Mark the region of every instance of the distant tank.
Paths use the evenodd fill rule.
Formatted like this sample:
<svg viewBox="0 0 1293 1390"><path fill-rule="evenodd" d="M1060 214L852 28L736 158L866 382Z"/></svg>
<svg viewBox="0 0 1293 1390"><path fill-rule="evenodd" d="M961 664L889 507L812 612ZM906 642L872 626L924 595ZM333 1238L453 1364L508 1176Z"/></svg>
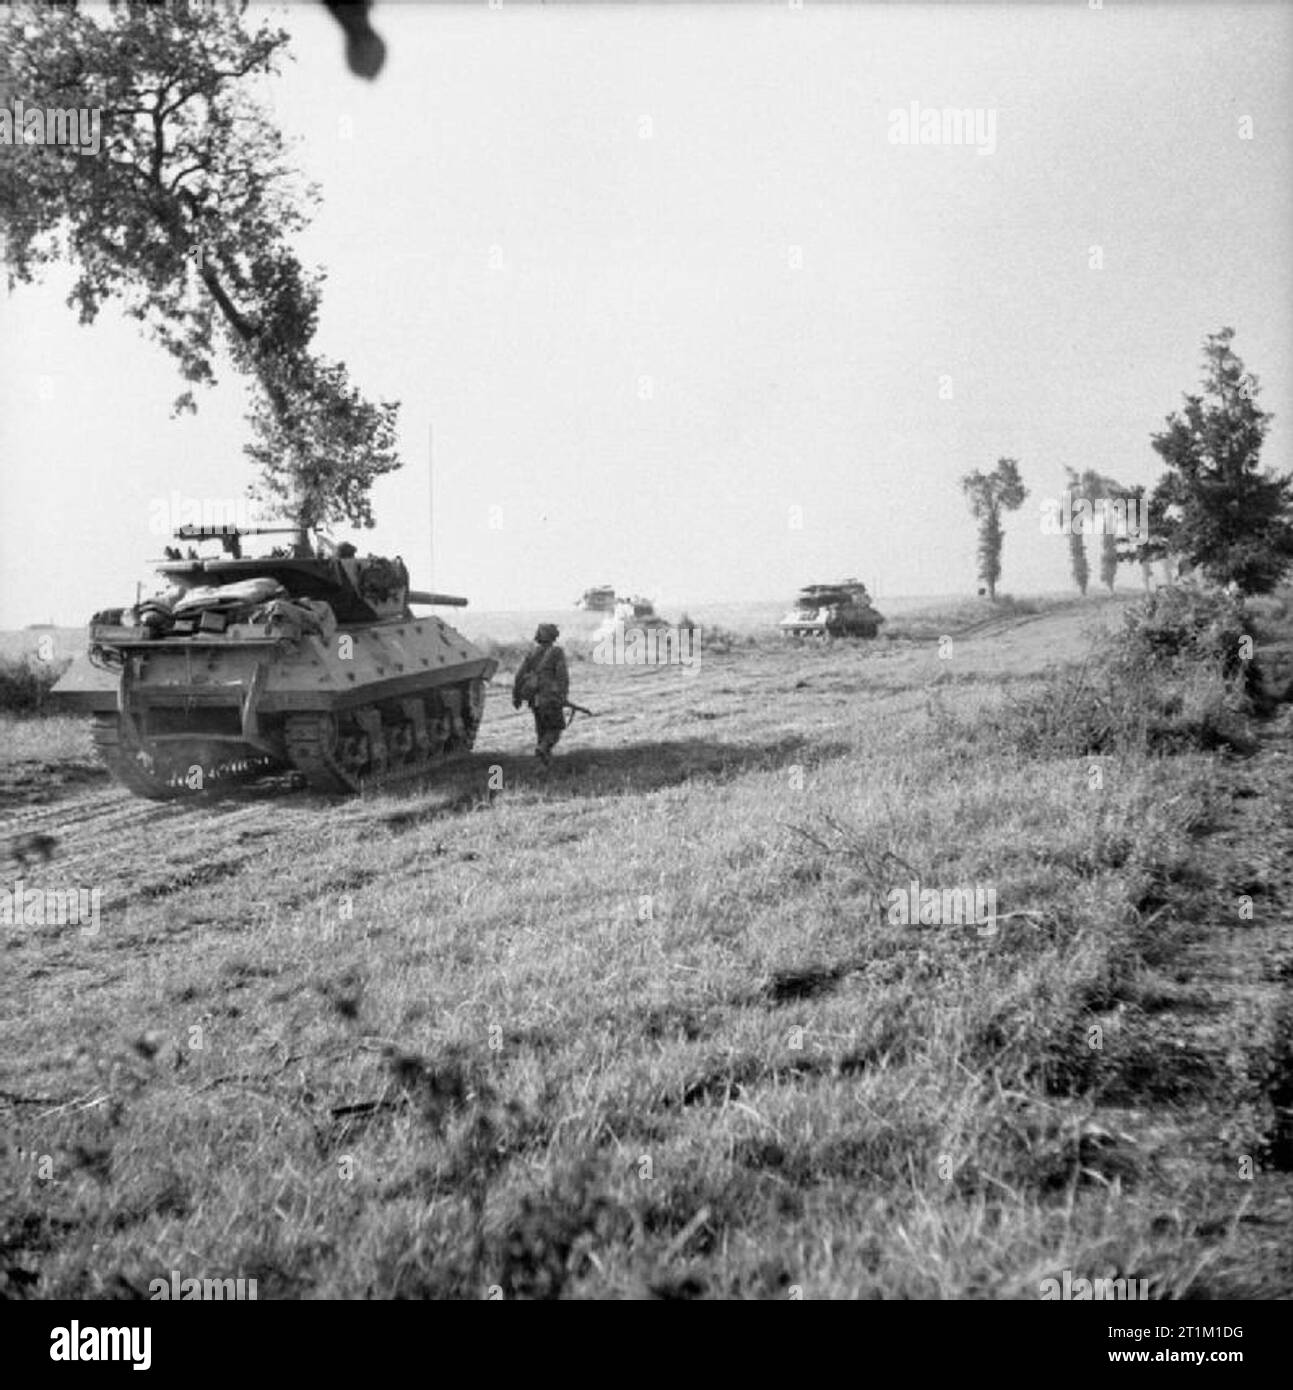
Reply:
<svg viewBox="0 0 1293 1390"><path fill-rule="evenodd" d="M669 626L667 620L659 616L655 611L652 601L639 596L617 599L614 609L614 621L626 626L649 627Z"/></svg>
<svg viewBox="0 0 1293 1390"><path fill-rule="evenodd" d="M639 596L628 598L617 598L612 611L605 613L599 627L593 635L595 640L607 638L618 629L652 629L669 627L668 620L657 614L651 601Z"/></svg>
<svg viewBox="0 0 1293 1390"><path fill-rule="evenodd" d="M810 585L801 590L793 609L778 625L784 634L792 636L875 638L885 620L873 607L865 585L855 579L847 579L836 585Z"/></svg>
<svg viewBox="0 0 1293 1390"><path fill-rule="evenodd" d="M483 713L486 684L498 665L437 616L414 616L412 605L465 606L467 599L412 590L402 558L356 557L353 545L310 544L306 533L291 529L296 541L261 558L242 558L242 536L286 533L283 528L179 528L175 538L192 542L219 540L223 553L203 559L191 544L185 557L173 546L157 568L167 588L130 608L99 611L90 622L88 647L53 688L56 703L92 714L95 747L116 781L145 798L168 799L224 784L295 771L316 791L347 794L432 769L450 754L472 749Z"/></svg>
<svg viewBox="0 0 1293 1390"><path fill-rule="evenodd" d="M610 612L614 610L616 601L614 586L605 585L587 589L575 605L579 609L596 612Z"/></svg>

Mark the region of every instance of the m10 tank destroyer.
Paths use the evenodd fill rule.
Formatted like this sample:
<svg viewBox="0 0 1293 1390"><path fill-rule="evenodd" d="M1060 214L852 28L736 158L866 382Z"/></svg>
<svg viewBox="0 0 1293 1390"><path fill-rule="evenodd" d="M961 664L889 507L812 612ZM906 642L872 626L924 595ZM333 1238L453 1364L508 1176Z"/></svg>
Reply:
<svg viewBox="0 0 1293 1390"><path fill-rule="evenodd" d="M878 634L880 625L886 621L873 607L865 585L855 579L847 579L836 585L810 585L801 590L793 609L779 624L780 631L791 636L829 638L842 637L875 638Z"/></svg>
<svg viewBox="0 0 1293 1390"><path fill-rule="evenodd" d="M471 749L483 715L485 687L498 665L437 616L414 616L412 606L466 606L465 598L412 590L402 558L357 557L353 546L309 543L308 533L290 528L297 541L260 558L242 557L242 536L286 533L285 528L182 527L173 534L182 541L220 541L221 553L203 558L191 544L185 556L171 546L157 568L167 587L132 607L98 612L90 622L88 651L76 659L53 689L58 705L92 714L94 744L114 779L137 794L159 800L274 774L299 773L311 789L329 793L352 793L431 769L450 754Z"/></svg>
<svg viewBox="0 0 1293 1390"><path fill-rule="evenodd" d="M652 601L640 596L616 598L611 611L604 614L601 623L593 635L593 640L600 640L609 636L619 629L653 629L669 627L669 621L657 614Z"/></svg>
<svg viewBox="0 0 1293 1390"><path fill-rule="evenodd" d="M616 602L615 587L608 585L594 587L586 590L576 604L576 608L586 611L599 612L609 612L614 610Z"/></svg>
<svg viewBox="0 0 1293 1390"><path fill-rule="evenodd" d="M653 601L636 595L628 598L617 598L614 607L614 621L623 625L647 628L668 626L668 621L656 613Z"/></svg>

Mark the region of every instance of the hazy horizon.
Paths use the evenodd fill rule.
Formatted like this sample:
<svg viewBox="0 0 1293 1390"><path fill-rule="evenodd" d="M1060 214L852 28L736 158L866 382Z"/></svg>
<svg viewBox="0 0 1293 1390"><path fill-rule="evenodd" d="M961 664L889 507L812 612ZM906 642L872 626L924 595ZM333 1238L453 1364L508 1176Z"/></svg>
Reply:
<svg viewBox="0 0 1293 1390"><path fill-rule="evenodd" d="M1069 589L1066 541L1040 534L1039 503L1061 489L1065 465L1150 484L1162 470L1148 437L1199 383L1204 336L1228 325L1275 418L1262 461L1285 472L1293 391L1289 259L1293 16L1285 6L673 6L381 5L373 13L390 57L372 85L346 71L337 27L318 4L285 12L297 61L265 92L324 201L300 247L305 264L326 267L318 348L344 361L369 399L398 399L404 469L375 487L376 530L336 535L408 561L415 585L467 595L478 612L555 610L602 582L673 605L789 601L803 584L859 575L877 598L974 595L976 532L957 480L1015 456L1031 496L1007 522L1000 591L1022 595ZM183 384L173 360L110 305L88 330L64 302L71 276L58 270L41 285L0 292L0 628L83 624L93 610L126 601L163 542L148 529L158 498L235 499L250 481L242 388L228 365L193 417L169 418ZM991 112L993 147L893 143L893 114L912 107ZM434 442L434 563L428 462Z"/></svg>

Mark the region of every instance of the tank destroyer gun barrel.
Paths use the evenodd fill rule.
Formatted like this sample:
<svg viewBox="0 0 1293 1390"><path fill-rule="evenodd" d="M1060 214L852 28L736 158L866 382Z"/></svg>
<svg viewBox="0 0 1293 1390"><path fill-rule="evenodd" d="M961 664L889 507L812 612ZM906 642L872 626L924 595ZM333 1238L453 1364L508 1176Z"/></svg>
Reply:
<svg viewBox="0 0 1293 1390"><path fill-rule="evenodd" d="M297 534L301 528L294 526L264 527L202 526L191 524L185 524L176 528L173 532L174 537L187 540L209 538L220 538L234 535Z"/></svg>
<svg viewBox="0 0 1293 1390"><path fill-rule="evenodd" d="M410 604L463 607L468 606L468 599L464 597L417 590L410 590L407 595L407 600Z"/></svg>
<svg viewBox="0 0 1293 1390"><path fill-rule="evenodd" d="M174 529L172 534L177 539L189 541L208 539L220 539L224 552L236 558L241 558L241 537L256 535L293 535L296 539L296 548L304 553L308 551L308 544L305 530L298 526L258 527L241 527L225 525L208 526L189 524L184 524Z"/></svg>

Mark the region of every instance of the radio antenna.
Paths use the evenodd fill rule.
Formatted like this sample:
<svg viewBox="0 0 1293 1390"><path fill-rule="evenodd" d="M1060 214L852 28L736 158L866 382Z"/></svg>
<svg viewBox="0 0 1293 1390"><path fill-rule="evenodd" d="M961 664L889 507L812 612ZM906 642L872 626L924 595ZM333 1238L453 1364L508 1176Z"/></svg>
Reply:
<svg viewBox="0 0 1293 1390"><path fill-rule="evenodd" d="M428 423L427 428L427 551L427 585L435 581L435 423Z"/></svg>

